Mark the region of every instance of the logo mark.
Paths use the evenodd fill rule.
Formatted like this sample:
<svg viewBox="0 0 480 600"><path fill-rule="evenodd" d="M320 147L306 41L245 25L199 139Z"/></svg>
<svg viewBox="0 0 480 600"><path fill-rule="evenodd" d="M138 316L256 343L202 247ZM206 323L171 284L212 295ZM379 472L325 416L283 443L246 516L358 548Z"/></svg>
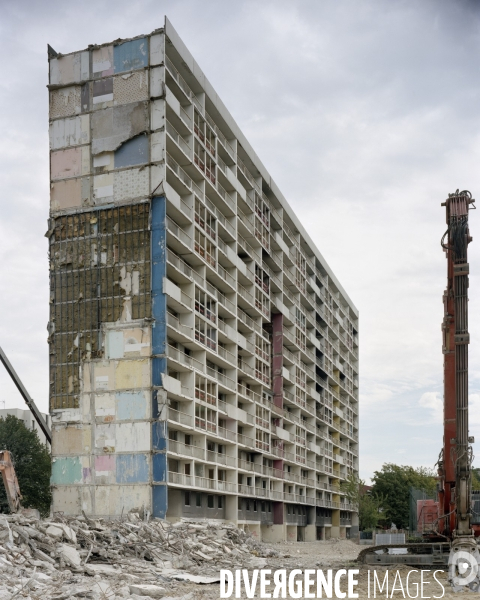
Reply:
<svg viewBox="0 0 480 600"><path fill-rule="evenodd" d="M479 566L475 557L468 552L463 551L459 551L451 554L449 558L449 580L456 586L466 586L473 582L477 576L479 571Z"/></svg>

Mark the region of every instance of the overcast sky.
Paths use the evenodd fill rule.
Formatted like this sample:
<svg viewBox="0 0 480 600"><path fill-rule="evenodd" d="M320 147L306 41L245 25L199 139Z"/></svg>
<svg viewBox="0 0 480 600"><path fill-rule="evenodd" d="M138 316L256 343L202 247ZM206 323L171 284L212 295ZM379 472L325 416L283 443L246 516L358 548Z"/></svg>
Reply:
<svg viewBox="0 0 480 600"><path fill-rule="evenodd" d="M3 58L0 85L0 253L2 282L0 300L0 343L42 410L48 407L48 271L46 230L49 204L47 61L46 43L63 54L94 44L147 33L162 26L165 13L169 18L360 311L360 474L367 479L385 462L433 467L442 444L442 357L441 346L442 295L446 282L446 262L439 241L446 228L444 209L440 205L450 191L467 188L480 199L480 3L460 1L214 0L38 2L0 0L0 46ZM470 370L471 434L480 439L480 216L471 212L470 275ZM8 408L24 404L5 373L0 369L0 398Z"/></svg>

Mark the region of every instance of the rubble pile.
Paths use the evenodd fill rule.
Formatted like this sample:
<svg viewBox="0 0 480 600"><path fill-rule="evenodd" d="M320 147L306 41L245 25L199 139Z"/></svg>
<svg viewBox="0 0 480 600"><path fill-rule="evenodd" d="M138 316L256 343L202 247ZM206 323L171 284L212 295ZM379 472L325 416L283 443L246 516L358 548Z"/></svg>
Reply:
<svg viewBox="0 0 480 600"><path fill-rule="evenodd" d="M112 521L91 519L84 515L73 518L65 518L58 514L51 520L40 520L19 514L0 516L0 600L14 598L52 598L59 600L75 597L90 598L170 598L195 598L192 593L182 596L175 595L175 590L183 589L182 583L204 584L215 583L218 579L220 569L253 568L263 567L267 558L276 558L278 553L260 543L249 534L231 525L181 521L173 524L157 520L142 520L138 513L129 513L125 518Z"/></svg>

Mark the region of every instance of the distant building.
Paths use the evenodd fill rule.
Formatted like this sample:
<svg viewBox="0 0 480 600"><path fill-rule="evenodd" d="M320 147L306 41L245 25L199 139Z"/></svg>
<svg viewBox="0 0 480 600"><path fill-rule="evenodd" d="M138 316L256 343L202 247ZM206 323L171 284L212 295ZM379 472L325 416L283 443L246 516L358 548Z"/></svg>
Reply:
<svg viewBox="0 0 480 600"><path fill-rule="evenodd" d="M5 418L9 415L12 415L23 421L23 422L27 428L33 430L37 431L40 441L44 444L46 443L46 439L44 434L40 428L33 415L29 409L9 408L0 409L0 418ZM51 416L45 413L41 413L46 422L49 427L51 427Z"/></svg>

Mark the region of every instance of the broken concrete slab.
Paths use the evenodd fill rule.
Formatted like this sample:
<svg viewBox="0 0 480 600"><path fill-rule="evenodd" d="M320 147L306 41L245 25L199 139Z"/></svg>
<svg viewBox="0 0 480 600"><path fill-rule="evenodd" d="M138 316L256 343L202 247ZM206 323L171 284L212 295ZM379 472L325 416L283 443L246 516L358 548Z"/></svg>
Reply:
<svg viewBox="0 0 480 600"><path fill-rule="evenodd" d="M62 528L60 526L54 525L50 525L47 529L46 531L47 535L56 539L60 539L62 538L64 533Z"/></svg>
<svg viewBox="0 0 480 600"><path fill-rule="evenodd" d="M152 598L163 598L166 592L165 588L159 586L147 584L133 584L129 586L130 594L136 594L140 596L149 596Z"/></svg>
<svg viewBox="0 0 480 600"><path fill-rule="evenodd" d="M72 546L65 544L60 544L57 548L57 553L67 562L71 565L75 567L79 567L81 563L81 559L79 554L77 550Z"/></svg>
<svg viewBox="0 0 480 600"><path fill-rule="evenodd" d="M202 584L213 584L221 582L219 577L207 577L185 573L178 573L171 576L171 577L179 581L188 581L193 583Z"/></svg>

